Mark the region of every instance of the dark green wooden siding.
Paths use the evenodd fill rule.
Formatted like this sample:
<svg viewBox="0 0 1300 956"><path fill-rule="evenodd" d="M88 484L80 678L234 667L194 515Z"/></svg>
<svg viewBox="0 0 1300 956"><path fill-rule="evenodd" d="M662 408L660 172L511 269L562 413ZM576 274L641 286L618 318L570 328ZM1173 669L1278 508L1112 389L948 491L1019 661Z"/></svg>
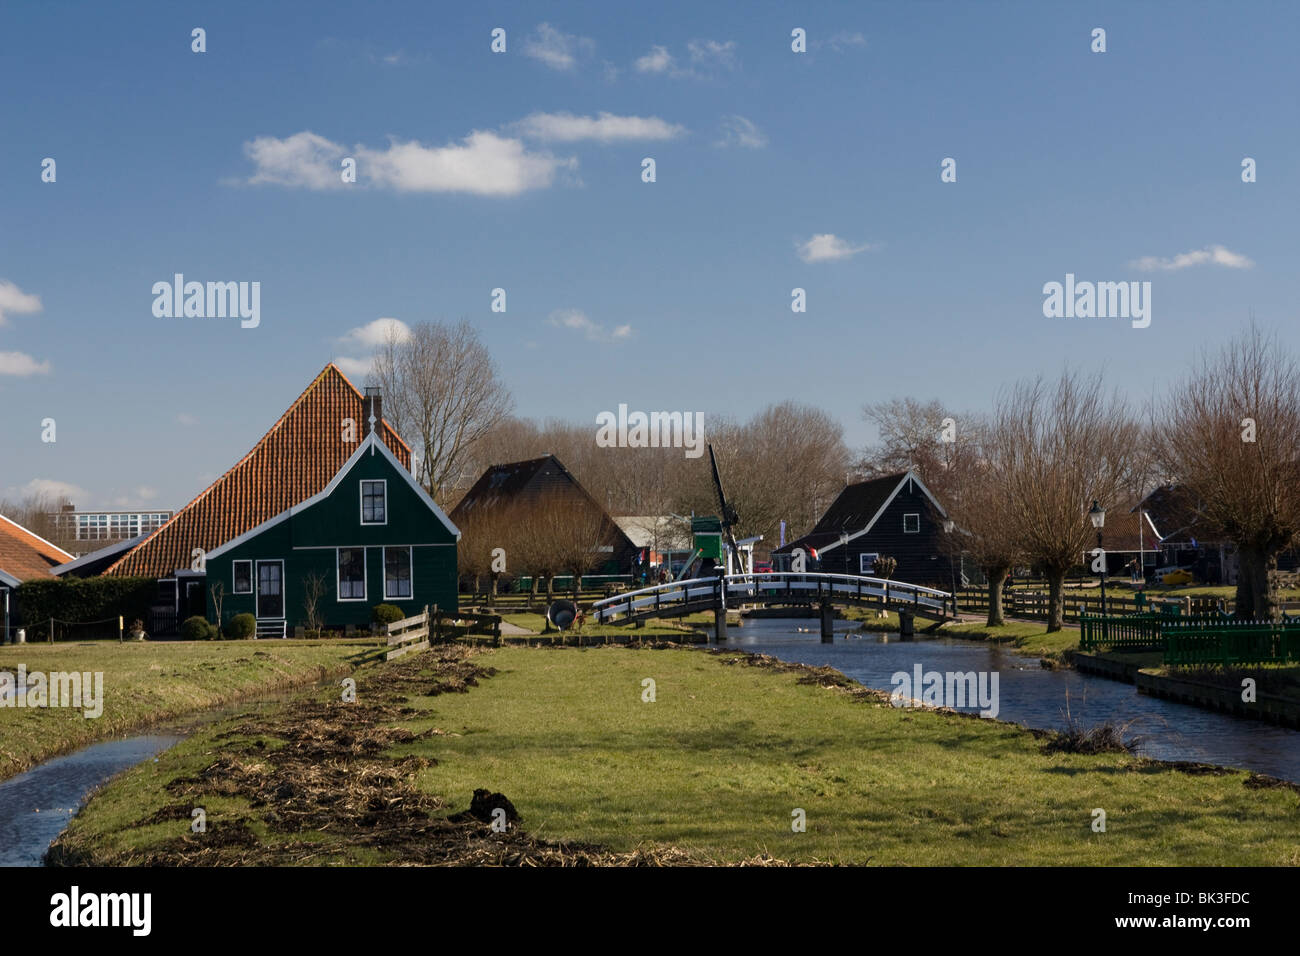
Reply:
<svg viewBox="0 0 1300 956"><path fill-rule="evenodd" d="M326 591L317 606L326 627L369 626L373 605L391 603L410 615L434 605L445 611L457 610L456 545L453 535L384 455L364 453L328 497L278 523L207 562L208 618L217 619L211 589L219 581L225 589L221 612L223 622L240 613L256 614L256 563L253 572L254 594L233 594L233 562L243 560L283 560L285 618L287 627L306 626L305 587L313 574L323 577ZM366 549L366 599L340 602L338 595L336 548L361 547ZM406 599L384 598L384 547L407 547L411 547L412 596ZM384 525L362 525L360 481L385 479L388 522Z"/></svg>

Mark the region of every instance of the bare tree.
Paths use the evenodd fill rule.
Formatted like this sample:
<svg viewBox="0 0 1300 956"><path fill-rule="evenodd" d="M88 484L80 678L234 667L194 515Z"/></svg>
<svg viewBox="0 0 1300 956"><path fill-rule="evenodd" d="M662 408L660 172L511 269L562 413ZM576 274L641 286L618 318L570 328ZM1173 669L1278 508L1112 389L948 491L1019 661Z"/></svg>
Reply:
<svg viewBox="0 0 1300 956"><path fill-rule="evenodd" d="M877 428L879 439L876 445L867 449L859 466L870 477L914 470L925 484L942 500L948 489L948 477L955 465L958 451L965 443L967 423L964 415L962 421L936 400L921 402L909 397L869 404L863 407L864 417Z"/></svg>
<svg viewBox="0 0 1300 956"><path fill-rule="evenodd" d="M1003 585L1012 567L1024 557L1016 532L1005 466L999 463L995 456L998 446L992 442L984 422L964 422L963 451L955 459L943 504L953 525L953 533L946 538L945 546L958 561L967 553L987 578L988 598L988 626L1000 626L1005 623L1003 609Z"/></svg>
<svg viewBox="0 0 1300 956"><path fill-rule="evenodd" d="M1192 373L1173 390L1159 412L1160 427L1154 430L1158 460L1168 473L1199 501L1201 514L1208 525L1219 528L1237 546L1239 567L1236 606L1239 617L1274 620L1280 612L1274 571L1280 553L1300 540L1300 456L1296 444L1300 431L1300 375L1295 358L1254 326L1215 355L1203 354Z"/></svg>
<svg viewBox="0 0 1300 956"><path fill-rule="evenodd" d="M225 591L225 587L223 581L218 581L209 588L215 612L216 618L215 624L219 632L223 626L223 613L222 609L224 601Z"/></svg>
<svg viewBox="0 0 1300 956"><path fill-rule="evenodd" d="M409 336L391 327L386 340L375 357L371 379L382 388L385 399L385 418L414 448L416 477L442 505L473 464L471 453L474 445L507 416L513 403L489 353L470 324L464 320L454 327L424 321L411 327Z"/></svg>
<svg viewBox="0 0 1300 956"><path fill-rule="evenodd" d="M323 626L323 619L320 605L328 591L328 582L326 576L318 572L313 572L306 575L303 580L303 608L306 625L309 636L316 637L320 636Z"/></svg>
<svg viewBox="0 0 1300 956"><path fill-rule="evenodd" d="M1008 516L1015 536L1029 559L1043 569L1049 584L1048 632L1061 630L1064 613L1063 581L1068 570L1082 561L1096 534L1086 513L1094 499L1111 506L1131 496L1133 451L1142 433L1119 395L1105 396L1100 376L1085 379L1073 372L1065 372L1052 387L1040 379L1018 384L1000 398L994 417L991 439L994 463L1005 475Z"/></svg>

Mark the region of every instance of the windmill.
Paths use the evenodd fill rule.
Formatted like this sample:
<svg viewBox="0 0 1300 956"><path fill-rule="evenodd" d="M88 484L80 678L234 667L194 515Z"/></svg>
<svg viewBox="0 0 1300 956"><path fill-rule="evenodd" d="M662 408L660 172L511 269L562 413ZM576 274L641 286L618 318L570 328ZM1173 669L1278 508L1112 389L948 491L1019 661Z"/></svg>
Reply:
<svg viewBox="0 0 1300 956"><path fill-rule="evenodd" d="M711 443L708 447L713 482L718 496L720 512L720 520L723 536L727 546L736 557L737 564L741 573L747 573L742 563L741 553L734 537L733 527L739 523L739 518L733 507L727 502L721 481L715 455Z"/></svg>

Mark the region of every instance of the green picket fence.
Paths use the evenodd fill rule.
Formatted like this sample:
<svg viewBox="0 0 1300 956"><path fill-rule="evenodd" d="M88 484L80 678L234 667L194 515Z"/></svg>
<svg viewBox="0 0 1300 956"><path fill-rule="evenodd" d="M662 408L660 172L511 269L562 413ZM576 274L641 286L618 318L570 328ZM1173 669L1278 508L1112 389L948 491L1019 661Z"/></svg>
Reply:
<svg viewBox="0 0 1300 956"><path fill-rule="evenodd" d="M1278 663L1300 663L1300 620L1288 619L1282 622L1225 620L1211 623L1171 622L1164 628L1165 648L1164 662L1169 665L1193 666Z"/></svg>
<svg viewBox="0 0 1300 956"><path fill-rule="evenodd" d="M1163 650L1165 664L1183 666L1277 663L1300 662L1300 619L1289 618L1281 622L1237 620L1224 615L1176 616L1164 613L1145 613L1124 615L1080 615L1080 649L1085 651L1106 650L1124 651Z"/></svg>

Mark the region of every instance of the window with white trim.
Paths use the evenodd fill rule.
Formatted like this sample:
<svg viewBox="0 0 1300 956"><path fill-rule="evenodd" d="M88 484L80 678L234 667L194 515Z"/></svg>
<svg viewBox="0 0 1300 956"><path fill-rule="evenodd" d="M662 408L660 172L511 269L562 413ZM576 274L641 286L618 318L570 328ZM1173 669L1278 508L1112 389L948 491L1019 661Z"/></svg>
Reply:
<svg viewBox="0 0 1300 956"><path fill-rule="evenodd" d="M409 599L412 595L411 564L411 547L384 547L384 589L385 598L400 599Z"/></svg>
<svg viewBox="0 0 1300 956"><path fill-rule="evenodd" d="M339 548L337 554L338 588L338 601L366 600L365 562L365 548Z"/></svg>
<svg viewBox="0 0 1300 956"><path fill-rule="evenodd" d="M233 580L233 594L251 594L253 590L252 581L252 560L237 560L232 562Z"/></svg>
<svg viewBox="0 0 1300 956"><path fill-rule="evenodd" d="M920 513L913 513L911 514L904 514L903 519L903 529L904 533L919 533L920 529Z"/></svg>
<svg viewBox="0 0 1300 956"><path fill-rule="evenodd" d="M879 557L879 553L872 552L870 553L864 552L859 555L859 573L865 575L870 576L874 574L873 564Z"/></svg>
<svg viewBox="0 0 1300 956"><path fill-rule="evenodd" d="M364 480L360 482L361 492L361 524L386 524L386 480Z"/></svg>

